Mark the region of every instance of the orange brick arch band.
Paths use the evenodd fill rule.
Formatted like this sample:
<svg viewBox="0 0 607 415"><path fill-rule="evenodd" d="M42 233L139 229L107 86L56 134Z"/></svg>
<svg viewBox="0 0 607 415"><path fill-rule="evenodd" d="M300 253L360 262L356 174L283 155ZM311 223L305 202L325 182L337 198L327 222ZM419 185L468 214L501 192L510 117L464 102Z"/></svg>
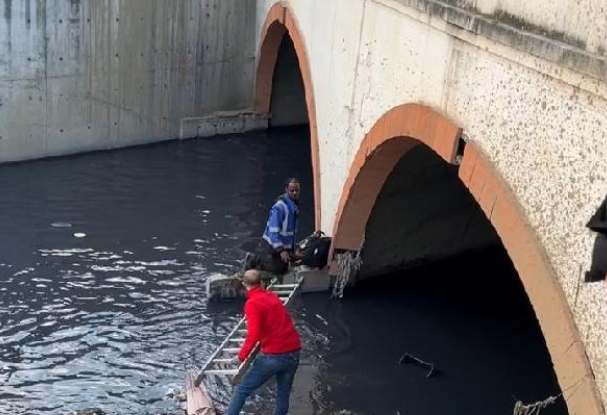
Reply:
<svg viewBox="0 0 607 415"><path fill-rule="evenodd" d="M262 30L260 48L258 55L255 89L254 106L255 111L266 114L270 111L273 77L280 46L284 36L288 34L293 42L297 56L304 86L311 139L311 152L314 186L315 216L316 229L320 229L321 221L320 164L314 91L308 58L304 39L298 28L297 22L292 12L284 4L276 3L269 11Z"/></svg>
<svg viewBox="0 0 607 415"><path fill-rule="evenodd" d="M549 350L558 380L565 397L570 415L601 415L605 414L585 351L561 287L534 232L527 223L521 208L507 185L485 155L480 152L473 143L467 143L459 171L459 177L479 204L498 233L516 268L538 319ZM442 115L427 106L408 104L394 108L381 117L364 139L350 169L349 175L344 186L335 221L333 249L358 250L362 240L367 222L376 199L390 173L396 164L409 150L419 145L425 145L431 148L447 162L454 163L461 129Z"/></svg>

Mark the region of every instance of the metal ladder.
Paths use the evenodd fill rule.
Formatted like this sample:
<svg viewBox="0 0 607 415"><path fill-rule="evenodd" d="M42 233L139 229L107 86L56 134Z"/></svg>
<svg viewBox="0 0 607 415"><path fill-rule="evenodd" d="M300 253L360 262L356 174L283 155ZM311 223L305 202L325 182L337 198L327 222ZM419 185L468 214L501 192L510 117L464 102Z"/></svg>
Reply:
<svg viewBox="0 0 607 415"><path fill-rule="evenodd" d="M244 342L247 334L245 317L243 318L229 334L226 338L211 356L199 372L195 379L195 386L199 386L205 377L227 377L232 385L239 383L253 361L260 349L260 344L258 343L245 361L238 365L232 364L232 359L239 353L240 349ZM266 289L276 294L282 301L286 307L301 287L303 282L303 277L298 276L295 284L283 284L271 283Z"/></svg>

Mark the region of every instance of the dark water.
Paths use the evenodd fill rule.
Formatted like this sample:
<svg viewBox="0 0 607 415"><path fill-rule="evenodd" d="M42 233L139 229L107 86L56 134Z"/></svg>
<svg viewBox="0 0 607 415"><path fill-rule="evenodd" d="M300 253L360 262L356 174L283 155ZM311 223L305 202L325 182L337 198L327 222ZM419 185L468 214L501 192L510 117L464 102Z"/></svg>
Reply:
<svg viewBox="0 0 607 415"><path fill-rule="evenodd" d="M287 176L302 176L304 210L312 211L309 153L305 130L283 130L278 136L257 135L171 143L111 152L0 167L0 413L51 414L86 408L100 408L108 413L135 414L175 409L174 401L163 399L168 387L182 387L185 366L203 362L237 318L236 309L218 313L206 309L205 278L214 273L232 273L242 255L241 245L264 229L268 208L284 188L283 181ZM303 217L303 232L312 228L310 219Z"/></svg>
<svg viewBox="0 0 607 415"><path fill-rule="evenodd" d="M343 409L357 414L446 415L512 415L516 400L531 403L561 394L534 314L507 255L502 250L491 250L477 254L360 283L348 291L340 304L329 300L320 295L303 297L299 303L300 329L309 340L307 357L316 365L313 374L317 390L307 396L299 396L300 401L313 400L318 410L313 413L336 413ZM428 370L414 365L399 365L399 359L405 352L434 364L441 371L440 375L427 378ZM542 411L542 415L566 415L567 411L562 398L557 404Z"/></svg>
<svg viewBox="0 0 607 415"><path fill-rule="evenodd" d="M240 304L208 307L205 298L205 279L214 273L233 273L242 254L241 247L262 231L268 208L289 176L300 176L304 190L302 235L312 228L312 194L309 149L306 130L292 129L273 133L163 144L133 149L0 167L0 414L57 414L97 407L109 414L131 415L177 411L179 404L164 396L169 388L182 388L185 369L205 360L239 317ZM294 316L304 341L304 353L292 401L294 414L327 414L345 410L360 414L442 415L511 414L515 398L533 401L558 392L536 323L507 258L497 251L478 258L466 258L360 284L340 303L328 299L326 294L307 295L295 301ZM437 364L444 376L426 380L423 369L398 365L398 357L406 351ZM251 409L252 414L270 413L271 395L266 388ZM562 407L542 414L564 414Z"/></svg>

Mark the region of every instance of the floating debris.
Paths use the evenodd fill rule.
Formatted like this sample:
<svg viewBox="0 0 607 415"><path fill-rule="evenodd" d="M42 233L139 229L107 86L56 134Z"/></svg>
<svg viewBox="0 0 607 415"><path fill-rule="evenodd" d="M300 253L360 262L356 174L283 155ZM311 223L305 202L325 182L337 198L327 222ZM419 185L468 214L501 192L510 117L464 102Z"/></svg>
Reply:
<svg viewBox="0 0 607 415"><path fill-rule="evenodd" d="M167 398L175 400L181 402L185 402L186 400L186 395L184 391L177 388L169 388L166 393L165 395Z"/></svg>
<svg viewBox="0 0 607 415"><path fill-rule="evenodd" d="M442 372L436 368L434 364L430 363L411 355L405 352L399 359L399 364L414 364L429 370L426 376L428 378L441 374Z"/></svg>
<svg viewBox="0 0 607 415"><path fill-rule="evenodd" d="M562 394L557 396L552 396L542 401L537 402L529 405L525 405L522 401L517 401L514 408L513 415L539 415L541 411L551 405L553 405Z"/></svg>
<svg viewBox="0 0 607 415"><path fill-rule="evenodd" d="M87 235L84 233L74 233L74 237L79 238L83 238Z"/></svg>

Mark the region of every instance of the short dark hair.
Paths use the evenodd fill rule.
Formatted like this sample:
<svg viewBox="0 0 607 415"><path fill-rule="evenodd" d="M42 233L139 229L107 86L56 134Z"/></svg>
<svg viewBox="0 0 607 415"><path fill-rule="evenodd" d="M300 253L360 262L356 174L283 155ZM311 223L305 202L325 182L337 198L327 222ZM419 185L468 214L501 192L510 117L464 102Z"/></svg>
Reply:
<svg viewBox="0 0 607 415"><path fill-rule="evenodd" d="M287 187L290 185L288 184L295 183L300 184L300 182L298 178L292 177L288 179L287 179L285 183L285 187Z"/></svg>

